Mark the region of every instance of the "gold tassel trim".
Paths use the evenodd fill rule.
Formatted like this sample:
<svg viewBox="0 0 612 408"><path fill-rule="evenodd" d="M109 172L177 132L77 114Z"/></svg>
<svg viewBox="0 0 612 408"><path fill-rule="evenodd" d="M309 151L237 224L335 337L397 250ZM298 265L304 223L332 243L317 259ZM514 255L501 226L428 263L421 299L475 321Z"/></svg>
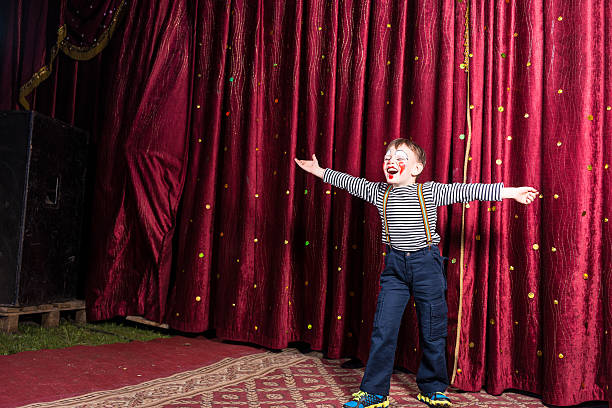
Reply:
<svg viewBox="0 0 612 408"><path fill-rule="evenodd" d="M123 0L119 6L107 29L101 35L94 45L85 47L76 46L71 44L66 40L67 34L67 29L65 24L58 28L56 44L51 48L49 62L37 71L25 84L20 87L19 94L19 102L26 110L30 110L30 105L26 98L30 94L44 81L49 77L52 71L53 62L60 50L66 55L75 60L82 61L91 59L98 55L108 44L115 31L117 26L121 19L126 5L126 0Z"/></svg>

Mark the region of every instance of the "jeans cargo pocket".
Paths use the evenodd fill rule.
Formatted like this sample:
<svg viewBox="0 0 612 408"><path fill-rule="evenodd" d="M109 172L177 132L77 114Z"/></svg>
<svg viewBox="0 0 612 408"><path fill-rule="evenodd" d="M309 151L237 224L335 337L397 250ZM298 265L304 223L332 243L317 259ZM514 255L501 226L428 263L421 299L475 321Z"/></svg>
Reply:
<svg viewBox="0 0 612 408"><path fill-rule="evenodd" d="M430 322L429 339L430 341L437 340L443 337L447 337L447 312L448 314L447 304L445 300L443 300L438 302L430 304Z"/></svg>

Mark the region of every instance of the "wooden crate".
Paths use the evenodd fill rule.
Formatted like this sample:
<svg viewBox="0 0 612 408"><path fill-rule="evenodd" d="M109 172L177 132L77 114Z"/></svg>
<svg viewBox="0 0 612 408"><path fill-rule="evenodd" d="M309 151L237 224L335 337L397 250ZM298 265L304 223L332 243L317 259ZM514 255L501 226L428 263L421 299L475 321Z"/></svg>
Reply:
<svg viewBox="0 0 612 408"><path fill-rule="evenodd" d="M0 331L8 333L12 333L17 331L19 322L19 317L23 315L41 314L41 325L44 327L56 327L59 325L60 315L62 312L75 311L75 319L78 324L84 324L86 321L85 306L85 302L81 300L71 300L71 301L31 306L16 307L12 306L0 306Z"/></svg>

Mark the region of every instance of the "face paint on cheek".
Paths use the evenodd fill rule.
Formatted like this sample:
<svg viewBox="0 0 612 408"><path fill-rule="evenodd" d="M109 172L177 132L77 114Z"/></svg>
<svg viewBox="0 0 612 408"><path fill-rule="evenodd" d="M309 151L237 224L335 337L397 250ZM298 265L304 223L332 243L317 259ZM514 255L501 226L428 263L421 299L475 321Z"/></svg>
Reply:
<svg viewBox="0 0 612 408"><path fill-rule="evenodd" d="M385 160L383 163L383 172L387 177L388 175L388 179L391 180L393 179L393 175L388 173L387 172L387 163Z"/></svg>
<svg viewBox="0 0 612 408"><path fill-rule="evenodd" d="M399 173L400 171L400 175L404 172L405 168L405 163L400 162L399 165L400 169Z"/></svg>

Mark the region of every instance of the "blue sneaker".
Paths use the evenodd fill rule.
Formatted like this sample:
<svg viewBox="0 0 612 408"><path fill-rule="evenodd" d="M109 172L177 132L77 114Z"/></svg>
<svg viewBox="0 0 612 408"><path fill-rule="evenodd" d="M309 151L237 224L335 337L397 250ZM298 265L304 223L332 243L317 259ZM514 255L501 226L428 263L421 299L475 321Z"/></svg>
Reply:
<svg viewBox="0 0 612 408"><path fill-rule="evenodd" d="M343 405L343 408L384 408L389 406L389 401L388 397L380 395L370 394L366 392L360 390L352 395L353 399Z"/></svg>
<svg viewBox="0 0 612 408"><path fill-rule="evenodd" d="M445 395L444 393L440 392L433 393L418 393L417 399L432 407L451 407L452 405L450 398Z"/></svg>

